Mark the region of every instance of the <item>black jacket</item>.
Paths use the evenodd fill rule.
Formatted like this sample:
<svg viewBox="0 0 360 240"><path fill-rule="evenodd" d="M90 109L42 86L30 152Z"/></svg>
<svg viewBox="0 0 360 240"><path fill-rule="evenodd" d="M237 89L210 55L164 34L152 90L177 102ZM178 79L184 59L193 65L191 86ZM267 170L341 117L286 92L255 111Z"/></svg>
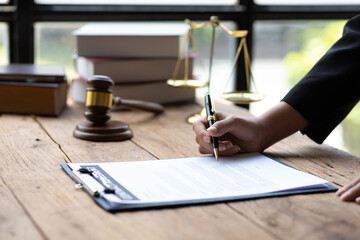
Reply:
<svg viewBox="0 0 360 240"><path fill-rule="evenodd" d="M342 38L337 41L327 53L323 56L306 76L284 97L282 101L286 102L296 109L310 124L300 132L307 135L313 140L318 143L322 143L331 132L348 114L360 99L360 14L346 22Z"/></svg>

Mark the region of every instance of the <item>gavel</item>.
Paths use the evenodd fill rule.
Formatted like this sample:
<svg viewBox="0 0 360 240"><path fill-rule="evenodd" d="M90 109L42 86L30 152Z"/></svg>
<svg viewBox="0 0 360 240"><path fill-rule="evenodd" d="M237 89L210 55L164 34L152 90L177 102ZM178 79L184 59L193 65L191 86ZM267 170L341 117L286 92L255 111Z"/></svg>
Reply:
<svg viewBox="0 0 360 240"><path fill-rule="evenodd" d="M84 114L84 115L87 120L79 123L74 131L73 135L80 139L92 141L115 141L128 139L133 136L132 132L128 124L120 121L109 121L111 117L110 114L110 110L112 106L122 106L153 112L157 114L163 112L164 110L163 106L157 103L134 100L126 100L119 97L114 97L111 88L114 84L113 80L110 77L102 75L95 75L87 81L91 87L87 87L85 104L87 109Z"/></svg>

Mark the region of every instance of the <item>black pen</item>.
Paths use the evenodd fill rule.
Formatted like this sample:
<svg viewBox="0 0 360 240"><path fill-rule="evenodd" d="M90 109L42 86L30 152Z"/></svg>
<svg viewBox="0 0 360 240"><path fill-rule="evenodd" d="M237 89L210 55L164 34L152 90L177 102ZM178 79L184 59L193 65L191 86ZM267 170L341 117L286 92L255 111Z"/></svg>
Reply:
<svg viewBox="0 0 360 240"><path fill-rule="evenodd" d="M206 93L205 96L205 106L207 115L207 119L210 127L214 124L216 119L215 116L215 107L212 101L209 93ZM214 153L216 160L218 160L219 150L218 142L218 138L216 137L211 136L212 143L213 147Z"/></svg>

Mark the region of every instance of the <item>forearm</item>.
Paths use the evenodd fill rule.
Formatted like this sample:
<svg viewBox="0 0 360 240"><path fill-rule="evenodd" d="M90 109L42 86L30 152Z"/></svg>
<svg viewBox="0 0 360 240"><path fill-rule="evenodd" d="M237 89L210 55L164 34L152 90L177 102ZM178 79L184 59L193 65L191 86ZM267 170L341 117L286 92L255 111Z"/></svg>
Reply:
<svg viewBox="0 0 360 240"><path fill-rule="evenodd" d="M197 135L196 140L200 146L199 151L202 153L208 153L213 151L210 139L210 136L219 137L221 140L219 150L222 155L231 155L239 152L239 150L247 152L260 152L280 140L307 126L308 124L304 117L288 104L284 102L281 102L259 117L243 117L217 112L217 122L208 129L206 125L206 117L194 123L193 129Z"/></svg>
<svg viewBox="0 0 360 240"><path fill-rule="evenodd" d="M280 103L259 117L258 118L258 122L261 127L261 148L265 149L275 143L306 127L309 123L304 117L291 106L285 102L280 102Z"/></svg>
<svg viewBox="0 0 360 240"><path fill-rule="evenodd" d="M344 29L344 35L327 52L315 65L309 73L290 90L283 100L292 106L311 123L301 131L305 134L314 141L321 144L335 128L348 114L360 99L360 83L359 79L360 71L360 15L349 20Z"/></svg>

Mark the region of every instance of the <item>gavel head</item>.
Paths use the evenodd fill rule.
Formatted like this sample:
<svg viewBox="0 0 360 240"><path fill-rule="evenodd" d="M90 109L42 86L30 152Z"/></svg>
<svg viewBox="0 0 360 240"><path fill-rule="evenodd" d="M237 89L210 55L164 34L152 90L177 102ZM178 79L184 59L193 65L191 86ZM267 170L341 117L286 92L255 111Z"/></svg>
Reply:
<svg viewBox="0 0 360 240"><path fill-rule="evenodd" d="M95 75L87 81L90 86L87 88L86 95L86 100L85 104L87 109L84 115L86 119L96 124L104 124L110 119L110 115L109 111L113 103L113 94L111 88L114 84L113 80L110 77L102 75Z"/></svg>

